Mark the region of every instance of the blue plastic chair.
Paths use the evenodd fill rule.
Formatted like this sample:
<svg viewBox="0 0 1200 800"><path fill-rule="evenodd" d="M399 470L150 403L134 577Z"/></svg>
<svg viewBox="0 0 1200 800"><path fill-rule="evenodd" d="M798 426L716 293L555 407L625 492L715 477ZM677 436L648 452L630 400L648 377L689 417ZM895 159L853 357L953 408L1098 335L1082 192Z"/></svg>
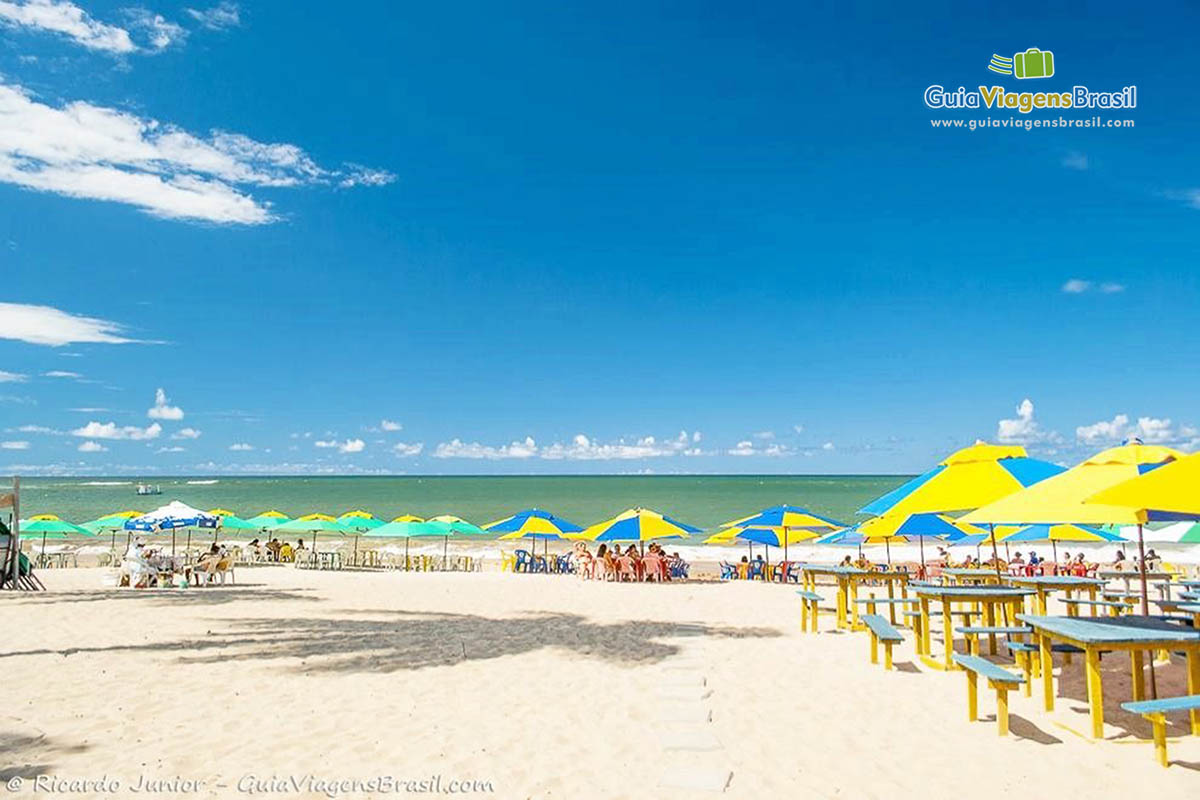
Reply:
<svg viewBox="0 0 1200 800"><path fill-rule="evenodd" d="M521 549L517 549L514 554L517 560L514 566L514 572L533 572L533 559L528 551Z"/></svg>
<svg viewBox="0 0 1200 800"><path fill-rule="evenodd" d="M748 578L751 580L760 579L764 579L764 570L765 562L761 561L755 560L749 562Z"/></svg>
<svg viewBox="0 0 1200 800"><path fill-rule="evenodd" d="M721 580L733 580L737 578L737 570L736 566L727 562L721 562L720 565L721 572L720 577Z"/></svg>

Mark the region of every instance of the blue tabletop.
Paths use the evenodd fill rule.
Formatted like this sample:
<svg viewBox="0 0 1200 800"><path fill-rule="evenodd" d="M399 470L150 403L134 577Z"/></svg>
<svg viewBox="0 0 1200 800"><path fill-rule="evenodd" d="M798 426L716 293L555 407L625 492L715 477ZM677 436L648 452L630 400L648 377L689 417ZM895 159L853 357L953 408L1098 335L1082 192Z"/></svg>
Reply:
<svg viewBox="0 0 1200 800"><path fill-rule="evenodd" d="M1184 579L1177 581L1178 584L1185 587L1190 588L1200 589L1200 580L1194 579Z"/></svg>
<svg viewBox="0 0 1200 800"><path fill-rule="evenodd" d="M1179 643L1200 643L1200 632L1154 617L1132 616L1112 618L1100 618L1017 614L1018 619L1040 631L1069 638L1086 644L1158 642Z"/></svg>
<svg viewBox="0 0 1200 800"><path fill-rule="evenodd" d="M967 576L996 577L1003 577L1005 573L1002 571L998 574L995 569L979 568L945 568L941 570L943 574Z"/></svg>
<svg viewBox="0 0 1200 800"><path fill-rule="evenodd" d="M1046 584L1068 586L1102 586L1106 581L1096 578L1088 578L1076 576L1046 576L1008 576L1008 580L1015 584L1026 584L1035 585Z"/></svg>
<svg viewBox="0 0 1200 800"><path fill-rule="evenodd" d="M923 597L968 597L975 596L983 598L991 597L1010 598L1021 597L1033 594L1033 590L1020 588L1000 586L913 586L910 582L909 587L913 593Z"/></svg>
<svg viewBox="0 0 1200 800"><path fill-rule="evenodd" d="M837 565L803 563L798 565L799 569L826 574L851 575L868 574L870 571L854 567L848 567Z"/></svg>

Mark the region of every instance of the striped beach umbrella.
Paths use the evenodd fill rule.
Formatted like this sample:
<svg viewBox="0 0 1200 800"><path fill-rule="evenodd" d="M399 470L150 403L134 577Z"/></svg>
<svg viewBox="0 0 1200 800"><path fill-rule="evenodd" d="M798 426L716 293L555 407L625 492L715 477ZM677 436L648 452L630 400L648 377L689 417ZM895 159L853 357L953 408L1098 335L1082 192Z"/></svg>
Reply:
<svg viewBox="0 0 1200 800"><path fill-rule="evenodd" d="M612 518L591 526L580 532L566 537L601 542L644 542L657 539L674 538L687 538L693 534L700 533L701 529L673 519L655 511L641 508L631 508Z"/></svg>

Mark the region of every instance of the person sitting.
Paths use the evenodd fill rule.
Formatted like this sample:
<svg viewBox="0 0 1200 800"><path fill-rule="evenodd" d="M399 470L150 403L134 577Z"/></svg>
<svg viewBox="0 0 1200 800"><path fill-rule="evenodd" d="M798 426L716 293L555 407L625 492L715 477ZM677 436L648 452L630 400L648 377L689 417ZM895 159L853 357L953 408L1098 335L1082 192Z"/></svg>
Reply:
<svg viewBox="0 0 1200 800"><path fill-rule="evenodd" d="M860 554L858 558L852 563L856 568L864 570L870 570L872 567L870 560L865 557L865 555Z"/></svg>
<svg viewBox="0 0 1200 800"><path fill-rule="evenodd" d="M202 555L192 570L193 577L196 577L198 586L201 582L201 577L205 583L210 579L217 569L224 556L223 552L215 541L208 551Z"/></svg>
<svg viewBox="0 0 1200 800"><path fill-rule="evenodd" d="M279 544L276 539L275 543L279 545L274 552L274 560L281 562L292 562L294 559L294 553L290 544Z"/></svg>
<svg viewBox="0 0 1200 800"><path fill-rule="evenodd" d="M844 567L852 567L853 565L852 557L850 555L846 555L843 559L839 566Z"/></svg>
<svg viewBox="0 0 1200 800"><path fill-rule="evenodd" d="M1114 560L1111 566L1114 571L1126 571L1128 568L1128 563L1122 550L1118 550L1115 555Z"/></svg>
<svg viewBox="0 0 1200 800"><path fill-rule="evenodd" d="M157 579L157 571L149 562L144 551L145 544L139 537L131 544L124 557L121 567L121 576L118 581L118 586L127 581L130 588L145 588L150 585L151 581Z"/></svg>
<svg viewBox="0 0 1200 800"><path fill-rule="evenodd" d="M266 545L269 560L276 561L285 560L281 558L281 551L283 546L277 538L272 538Z"/></svg>
<svg viewBox="0 0 1200 800"><path fill-rule="evenodd" d="M616 554L617 548L609 549L606 544L602 543L596 556L603 561L604 577L605 580L618 580L618 563Z"/></svg>
<svg viewBox="0 0 1200 800"><path fill-rule="evenodd" d="M742 579L749 579L749 562L747 556L742 556L737 568L738 577Z"/></svg>
<svg viewBox="0 0 1200 800"><path fill-rule="evenodd" d="M667 562L668 569L667 570L668 580L672 579L672 576L684 578L688 578L688 563L682 559L678 552L673 552Z"/></svg>
<svg viewBox="0 0 1200 800"><path fill-rule="evenodd" d="M641 560L643 580L661 582L667 579L666 572L666 563L659 550L653 542L648 549L646 554Z"/></svg>
<svg viewBox="0 0 1200 800"><path fill-rule="evenodd" d="M1086 577L1089 571L1089 568L1084 559L1084 554L1081 550L1070 563L1068 567L1068 574L1079 577Z"/></svg>
<svg viewBox="0 0 1200 800"><path fill-rule="evenodd" d="M596 561L592 556L585 543L581 541L576 541L574 548L574 560L576 564L576 572L581 579L595 579Z"/></svg>
<svg viewBox="0 0 1200 800"><path fill-rule="evenodd" d="M1147 572L1159 572L1162 568L1162 560L1157 554L1154 549L1150 549L1145 556L1145 568Z"/></svg>

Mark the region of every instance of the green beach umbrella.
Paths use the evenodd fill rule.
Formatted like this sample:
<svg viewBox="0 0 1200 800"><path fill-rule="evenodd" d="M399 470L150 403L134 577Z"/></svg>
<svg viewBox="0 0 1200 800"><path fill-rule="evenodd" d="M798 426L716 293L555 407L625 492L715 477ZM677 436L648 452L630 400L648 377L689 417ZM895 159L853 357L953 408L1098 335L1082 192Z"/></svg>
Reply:
<svg viewBox="0 0 1200 800"><path fill-rule="evenodd" d="M80 527L90 531L96 536L106 531L111 533L110 550L115 550L115 538L117 531L124 530L124 524L129 517L122 514L112 514L95 519L87 522L81 523Z"/></svg>
<svg viewBox="0 0 1200 800"><path fill-rule="evenodd" d="M48 538L65 539L71 536L84 536L91 537L96 535L87 529L62 520L52 515L41 515L37 518L20 522L20 531L22 535L29 534L35 535L40 533L42 538L41 553L45 553L45 543Z"/></svg>
<svg viewBox="0 0 1200 800"><path fill-rule="evenodd" d="M448 535L449 523L441 523L413 521L393 521L380 526L372 530L370 534L373 538L403 538L405 542L405 565L407 570L409 553L409 542L410 538L434 537Z"/></svg>
<svg viewBox="0 0 1200 800"><path fill-rule="evenodd" d="M361 509L342 514L337 521L349 529L354 537L353 561L357 562L357 547L360 536L386 524L383 520L378 519L369 513Z"/></svg>
<svg viewBox="0 0 1200 800"><path fill-rule="evenodd" d="M261 530L273 530L279 526L290 521L289 517L277 511L267 511L246 520Z"/></svg>
<svg viewBox="0 0 1200 800"><path fill-rule="evenodd" d="M284 532L313 533L313 550L316 551L317 533L335 533L343 536L353 532L331 516L322 514L311 514L300 518L285 522L272 530L276 533Z"/></svg>

